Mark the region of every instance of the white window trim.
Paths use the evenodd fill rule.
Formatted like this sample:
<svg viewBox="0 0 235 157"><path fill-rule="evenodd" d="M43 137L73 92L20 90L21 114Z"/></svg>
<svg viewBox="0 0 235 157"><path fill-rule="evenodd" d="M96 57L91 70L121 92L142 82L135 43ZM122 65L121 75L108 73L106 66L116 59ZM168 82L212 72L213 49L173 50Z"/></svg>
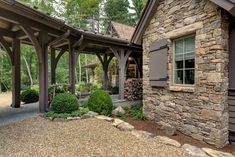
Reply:
<svg viewBox="0 0 235 157"><path fill-rule="evenodd" d="M172 47L173 53L172 52L173 56L172 73L173 74L172 81L172 86L179 86L184 87L188 88L186 87L192 88L190 87L195 87L196 83L196 48L195 49L194 54L195 52L195 58L194 56L195 61L194 64L195 64L194 68L191 69L194 69L194 84L179 84L175 83L175 70L176 72L175 65L175 41L180 40L191 37L194 37L196 42L196 35L194 34L190 34L192 35L189 35L178 38L172 40L173 42L173 49ZM196 47L196 43L195 42L195 47Z"/></svg>

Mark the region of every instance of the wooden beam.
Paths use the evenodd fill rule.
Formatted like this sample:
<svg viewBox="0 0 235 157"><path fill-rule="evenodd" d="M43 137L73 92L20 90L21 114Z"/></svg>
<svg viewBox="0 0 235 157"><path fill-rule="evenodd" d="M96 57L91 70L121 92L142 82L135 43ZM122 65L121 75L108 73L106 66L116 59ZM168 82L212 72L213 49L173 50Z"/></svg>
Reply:
<svg viewBox="0 0 235 157"><path fill-rule="evenodd" d="M52 46L57 44L66 39L70 36L70 30L67 30L67 32L57 38L49 43L49 46Z"/></svg>
<svg viewBox="0 0 235 157"><path fill-rule="evenodd" d="M48 76L48 41L48 33L46 32L40 32L39 35L39 41L38 41L40 48L41 51L39 52L41 60L39 63L39 87L40 91L39 96L39 111L42 113L48 111Z"/></svg>
<svg viewBox="0 0 235 157"><path fill-rule="evenodd" d="M70 40L69 47L69 78L70 88L70 92L73 94L75 94L75 82L76 82L75 77L76 71L75 73L76 67L75 69L76 65L75 66L76 62L76 57L75 52L72 46L73 46L72 40L71 42Z"/></svg>
<svg viewBox="0 0 235 157"><path fill-rule="evenodd" d="M24 25L20 25L20 26L25 33L26 35L27 33L27 35L34 46L36 50L39 60L39 62L41 62L43 58L41 57L40 52L42 52L42 49L40 45L38 40L34 34L33 30L28 26Z"/></svg>
<svg viewBox="0 0 235 157"><path fill-rule="evenodd" d="M1 8L0 11L0 19L4 19L6 21L16 24L22 24L32 26L33 29L37 29L37 30L50 32L50 34L55 34L53 35L59 36L65 32L58 30L57 29L46 26L46 25L34 20L28 18L10 11L3 8Z"/></svg>
<svg viewBox="0 0 235 157"><path fill-rule="evenodd" d="M0 38L0 42L1 46L5 49L10 59L12 65L13 61L13 53L11 49L10 50L10 45L8 43L1 35Z"/></svg>
<svg viewBox="0 0 235 157"><path fill-rule="evenodd" d="M11 38L14 38L15 37L15 33L12 31L6 29L0 28L0 35L3 36Z"/></svg>
<svg viewBox="0 0 235 157"><path fill-rule="evenodd" d="M64 46L69 44L69 41L65 40L67 41L61 41L61 42L56 44L56 45L51 46L51 47L56 48L64 47Z"/></svg>
<svg viewBox="0 0 235 157"><path fill-rule="evenodd" d="M12 105L10 105L14 108L19 108L21 103L20 95L21 91L21 76L20 71L21 67L20 62L21 62L20 57L20 40L18 39L13 39L12 46L13 51L12 49L14 55L13 56L12 73Z"/></svg>
<svg viewBox="0 0 235 157"><path fill-rule="evenodd" d="M78 47L80 47L82 45L84 38L84 36L82 34L81 37L78 41L73 44L73 48Z"/></svg>

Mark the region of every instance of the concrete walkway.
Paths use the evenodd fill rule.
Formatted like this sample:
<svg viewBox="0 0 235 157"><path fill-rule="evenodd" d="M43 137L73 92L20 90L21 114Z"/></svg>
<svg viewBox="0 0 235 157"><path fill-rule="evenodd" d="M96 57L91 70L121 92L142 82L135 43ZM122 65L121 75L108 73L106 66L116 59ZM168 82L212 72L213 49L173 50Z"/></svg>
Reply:
<svg viewBox="0 0 235 157"><path fill-rule="evenodd" d="M9 106L1 106L0 109L0 126L6 125L12 123L23 120L33 117L35 117L39 115L38 110L38 103L35 103L31 104L21 105L21 107L19 108L12 108Z"/></svg>

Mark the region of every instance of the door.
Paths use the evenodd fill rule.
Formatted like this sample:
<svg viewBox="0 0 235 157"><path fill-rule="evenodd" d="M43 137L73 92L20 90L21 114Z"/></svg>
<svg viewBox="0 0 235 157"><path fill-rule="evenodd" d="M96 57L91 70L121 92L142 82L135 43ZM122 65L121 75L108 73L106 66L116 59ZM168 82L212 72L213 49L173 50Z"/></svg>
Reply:
<svg viewBox="0 0 235 157"><path fill-rule="evenodd" d="M230 143L235 143L235 21L233 17L231 17L230 25L230 29L229 46L230 47L229 54L229 89L228 94L229 94L228 98L229 116L229 139Z"/></svg>

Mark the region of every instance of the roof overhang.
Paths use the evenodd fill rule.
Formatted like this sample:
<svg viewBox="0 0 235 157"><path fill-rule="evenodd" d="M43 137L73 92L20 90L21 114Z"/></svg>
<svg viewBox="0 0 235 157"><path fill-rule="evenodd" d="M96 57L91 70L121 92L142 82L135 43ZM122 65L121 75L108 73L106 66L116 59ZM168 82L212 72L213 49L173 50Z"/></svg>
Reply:
<svg viewBox="0 0 235 157"><path fill-rule="evenodd" d="M235 0L209 0L212 2L216 4L222 8L226 10L235 17Z"/></svg>

